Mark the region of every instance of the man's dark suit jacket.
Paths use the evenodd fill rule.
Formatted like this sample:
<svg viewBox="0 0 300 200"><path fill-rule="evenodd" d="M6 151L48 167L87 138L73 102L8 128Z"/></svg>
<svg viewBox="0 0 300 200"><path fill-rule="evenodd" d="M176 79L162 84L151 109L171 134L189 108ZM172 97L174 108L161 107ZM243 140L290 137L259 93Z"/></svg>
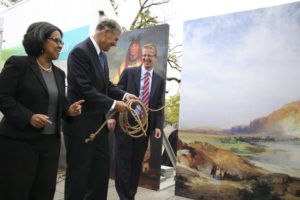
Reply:
<svg viewBox="0 0 300 200"><path fill-rule="evenodd" d="M137 97L139 96L140 88L141 70L141 66L139 67L134 67L125 69L122 74L120 78L120 80L118 84L118 87L128 92L129 93L136 95ZM165 83L164 78L157 73L158 72L153 71L151 87L149 103L149 108L152 109L157 109L162 107L163 105L165 87ZM155 128L163 129L163 123L164 119L162 110L159 111L155 112L153 112L149 111L148 129L147 133L153 134L152 133L154 132Z"/></svg>
<svg viewBox="0 0 300 200"><path fill-rule="evenodd" d="M66 124L64 133L79 137L87 137L90 133L95 132L100 125L100 123L105 121L105 115L110 109L114 100L111 98L121 100L125 93L109 81L109 71L106 59L105 60L104 73L103 73L96 50L90 38L88 38L76 46L71 52L68 58L68 93L67 95L70 102L72 103L81 99L85 100L82 110L82 114L71 122Z"/></svg>
<svg viewBox="0 0 300 200"><path fill-rule="evenodd" d="M163 126L163 111L161 110L156 112L149 111L148 122L147 139L143 136L139 138L131 138L123 133L118 123L116 127L115 148L115 160L116 164L115 175L115 181L116 189L121 200L122 199L133 199L136 193L141 171L141 166L147 146L149 138L153 138L154 136L155 128L159 128L162 132ZM134 67L125 69L122 74L119 82L118 87L134 95L139 96L140 90L141 72L142 68L141 67ZM162 107L164 98L165 82L162 76L153 71L149 101L149 109L157 109ZM154 139L151 144L151 155L160 155L161 150L160 145L161 140ZM160 162L156 160L154 163L158 163L160 168ZM153 165L150 167L157 167Z"/></svg>
<svg viewBox="0 0 300 200"><path fill-rule="evenodd" d="M121 100L125 93L109 81L109 72L106 57L104 59L104 66L101 66L97 52L90 38L88 38L76 46L70 53L68 59L68 74L67 78L68 82L68 97L71 103L81 99L85 100L82 109L81 115L64 124L64 131L67 153L67 169L65 185L65 200L71 200L94 199L107 199L107 193L109 174L108 133L107 126L103 129L93 142L85 144L84 140L92 133L94 133L105 120L105 116L112 106L115 98Z"/></svg>
<svg viewBox="0 0 300 200"><path fill-rule="evenodd" d="M0 75L0 109L4 116L0 124L0 135L18 139L30 139L39 137L42 130L33 127L30 123L32 115L37 113L47 115L48 111L48 105L49 97L47 87L35 58L28 56L12 56L7 61ZM65 97L65 75L62 70L53 65L53 70L59 94L58 99L57 133L60 134L61 117L66 116L68 106Z"/></svg>

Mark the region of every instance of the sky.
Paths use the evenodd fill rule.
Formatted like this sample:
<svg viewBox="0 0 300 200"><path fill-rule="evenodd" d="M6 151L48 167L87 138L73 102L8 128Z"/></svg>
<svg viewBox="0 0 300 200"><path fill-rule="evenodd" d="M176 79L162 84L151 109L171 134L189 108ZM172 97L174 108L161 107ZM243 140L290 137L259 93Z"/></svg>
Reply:
<svg viewBox="0 0 300 200"><path fill-rule="evenodd" d="M254 118L265 116L287 103L300 99L299 89L300 83L299 75L300 71L299 63L300 43L299 37L300 33L300 1L290 6L283 6L233 14L187 21L184 25L183 67L181 91L180 127L205 127L228 128L238 125L248 125Z"/></svg>

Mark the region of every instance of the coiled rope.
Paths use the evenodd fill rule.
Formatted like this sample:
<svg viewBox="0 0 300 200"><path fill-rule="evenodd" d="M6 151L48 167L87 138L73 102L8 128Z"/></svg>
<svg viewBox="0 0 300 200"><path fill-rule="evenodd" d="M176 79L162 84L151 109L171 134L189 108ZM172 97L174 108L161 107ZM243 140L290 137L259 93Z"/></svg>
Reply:
<svg viewBox="0 0 300 200"><path fill-rule="evenodd" d="M162 110L165 106L162 107L158 109L154 109L146 108L140 100L138 100L130 99L129 101L125 102L130 109L130 112L121 112L119 114L119 123L121 128L125 133L134 138L142 137L143 136L147 136L148 122L148 111L156 112ZM107 123L109 119L111 119L117 112L116 110L109 115L107 119L95 132L90 134L88 138L85 139L85 143L92 142ZM129 122L128 117L129 113L132 115L136 123L136 125L131 125ZM141 109L143 114L140 116L138 112L132 107L139 105Z"/></svg>

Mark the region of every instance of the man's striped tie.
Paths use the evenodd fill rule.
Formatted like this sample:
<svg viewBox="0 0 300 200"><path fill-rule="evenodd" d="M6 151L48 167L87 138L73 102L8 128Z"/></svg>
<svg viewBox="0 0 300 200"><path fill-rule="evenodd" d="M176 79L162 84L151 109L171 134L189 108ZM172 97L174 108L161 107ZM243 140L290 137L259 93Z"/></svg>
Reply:
<svg viewBox="0 0 300 200"><path fill-rule="evenodd" d="M150 92L149 88L150 80L150 74L151 73L147 72L146 71L144 79L143 92L143 96L142 101L146 109L147 107L148 109L149 104L149 100Z"/></svg>

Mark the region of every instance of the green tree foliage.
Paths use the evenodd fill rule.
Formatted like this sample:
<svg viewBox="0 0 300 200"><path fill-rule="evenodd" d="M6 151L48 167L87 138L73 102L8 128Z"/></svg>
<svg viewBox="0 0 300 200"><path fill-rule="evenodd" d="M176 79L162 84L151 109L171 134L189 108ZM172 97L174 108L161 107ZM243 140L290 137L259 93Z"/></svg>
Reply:
<svg viewBox="0 0 300 200"><path fill-rule="evenodd" d="M157 20L157 16L153 16L150 10L151 7L161 5L169 2L169 0L139 0L139 5L140 7L138 11L129 28L129 30L133 30L137 29L150 27L158 24L160 22ZM116 15L118 15L118 5L116 0L110 0L110 2L113 8ZM126 28L123 29L127 30Z"/></svg>
<svg viewBox="0 0 300 200"><path fill-rule="evenodd" d="M165 115L166 117L165 119L167 123L173 124L177 124L179 119L179 112L180 98L179 94L175 94L177 95L172 96L167 100L166 101Z"/></svg>
<svg viewBox="0 0 300 200"><path fill-rule="evenodd" d="M150 11L149 9L145 10L145 11L138 14L135 19L131 25L130 30L133 30L143 28L154 26L158 24L157 18L156 16L152 16Z"/></svg>

